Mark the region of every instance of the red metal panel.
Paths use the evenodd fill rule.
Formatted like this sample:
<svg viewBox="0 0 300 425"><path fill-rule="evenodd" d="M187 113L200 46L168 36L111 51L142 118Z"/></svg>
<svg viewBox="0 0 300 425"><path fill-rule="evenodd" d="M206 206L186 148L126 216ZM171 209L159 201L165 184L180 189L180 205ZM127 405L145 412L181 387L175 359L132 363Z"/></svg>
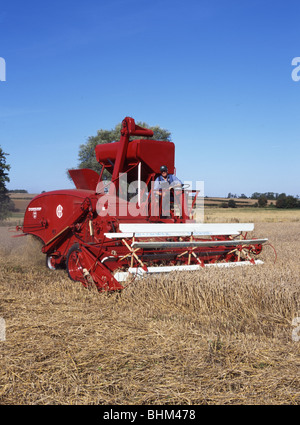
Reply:
<svg viewBox="0 0 300 425"><path fill-rule="evenodd" d="M117 152L120 147L120 142L116 142L114 143L110 143L98 145L96 146L95 151L97 161L106 165L110 165L109 159L111 161L115 161L117 154ZM136 149L137 147L135 141L131 142L130 142L127 150L126 159L128 160L132 160L136 159Z"/></svg>
<svg viewBox="0 0 300 425"><path fill-rule="evenodd" d="M89 169L77 169L75 170L73 169L68 171L77 189L90 190L95 191L99 179L99 175L96 171Z"/></svg>
<svg viewBox="0 0 300 425"><path fill-rule="evenodd" d="M140 140L138 146L138 158L144 163L148 165L151 170L155 173L160 173L160 165L166 165L170 174L174 173L175 152L175 148L174 143L170 142L162 141Z"/></svg>
<svg viewBox="0 0 300 425"><path fill-rule="evenodd" d="M161 141L142 139L130 141L127 149L126 156L126 163L136 161L140 161L148 166L153 173L160 173L160 165L167 165L170 174L174 174L175 156L175 147L173 142ZM121 147L119 142L96 145L95 152L97 161L106 165L110 165L109 161L115 161L118 149Z"/></svg>
<svg viewBox="0 0 300 425"><path fill-rule="evenodd" d="M57 234L63 230L66 226L70 225L70 217L78 210L80 213L80 208L83 201L86 197L90 196L94 192L73 189L75 190L66 190L47 192L37 196L31 201L26 210L24 218L23 231L26 233L32 233L39 237L46 243Z"/></svg>

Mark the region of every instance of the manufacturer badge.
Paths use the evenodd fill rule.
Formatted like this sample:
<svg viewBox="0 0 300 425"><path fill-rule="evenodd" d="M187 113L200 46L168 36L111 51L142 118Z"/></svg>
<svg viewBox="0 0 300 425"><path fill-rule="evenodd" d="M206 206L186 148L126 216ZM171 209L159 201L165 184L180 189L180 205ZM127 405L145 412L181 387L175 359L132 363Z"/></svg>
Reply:
<svg viewBox="0 0 300 425"><path fill-rule="evenodd" d="M58 218L61 218L63 215L63 207L60 205L58 205L56 209L56 214Z"/></svg>

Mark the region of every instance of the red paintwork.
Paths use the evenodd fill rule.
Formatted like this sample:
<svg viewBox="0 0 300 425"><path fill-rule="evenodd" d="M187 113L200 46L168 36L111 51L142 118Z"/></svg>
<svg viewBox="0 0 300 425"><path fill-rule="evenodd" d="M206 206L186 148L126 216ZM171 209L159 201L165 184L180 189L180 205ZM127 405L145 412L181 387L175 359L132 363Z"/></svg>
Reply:
<svg viewBox="0 0 300 425"><path fill-rule="evenodd" d="M174 143L165 141L145 140L134 140L128 144L126 155L125 166L128 166L133 163L141 161L143 165L143 169L146 168L147 172L158 174L160 171L160 167L162 164L162 157L164 165L166 165L170 174L174 174L175 154L175 148ZM120 148L120 142L116 142L114 143L104 144L96 146L95 151L97 161L105 166L110 167L111 165L109 161L115 161L117 153Z"/></svg>
<svg viewBox="0 0 300 425"><path fill-rule="evenodd" d="M86 285L92 280L100 291L120 290L124 287L112 276L115 270L125 270L134 264L145 268L150 265L159 265L163 261L171 265L182 264L201 264L223 260L228 261L237 261L237 257L229 247L199 248L179 248L175 250L153 250L140 249L136 258L132 253L130 247L132 240L110 239L103 234L111 232L118 232L120 222L185 222L190 219L187 209L179 216L172 210L170 219L151 215L151 184L157 175L162 164L167 165L170 173L174 172L174 144L170 142L148 140L142 139L130 141L130 136L135 135L144 137L153 135L152 131L137 126L132 118L126 117L122 124L121 137L119 142L102 145L98 145L95 149L96 158L103 167L100 176L92 170L70 170L76 189L47 192L36 196L30 203L27 208L22 229L24 233L34 235L43 241L43 251L48 257L52 266L66 265L70 277ZM97 183L102 182L102 173L105 168L112 173L111 181L115 183L117 194L119 189L119 174L127 173L128 183L137 179L137 165L141 162L142 181L147 182L148 199L142 204L140 210L143 214L133 217L129 213L125 215L120 213L120 203L126 209L129 202L114 196L114 185L110 184L107 193L97 194ZM102 217L97 211L99 203L104 200L111 206L116 206L116 212ZM249 251L260 253L261 246L250 246ZM185 194L182 194L182 203L186 202ZM217 237L216 240L225 240L225 237ZM179 239L174 237L170 239L175 241ZM188 237L180 240L190 240Z"/></svg>
<svg viewBox="0 0 300 425"><path fill-rule="evenodd" d="M99 176L97 172L93 170L89 169L73 169L68 171L77 189L91 190L91 191L95 192L97 184L99 180Z"/></svg>
<svg viewBox="0 0 300 425"><path fill-rule="evenodd" d="M36 235L45 243L46 243L70 224L70 218L75 214L80 214L82 202L88 197L96 193L93 191L70 189L72 190L65 190L46 192L36 196L29 204L26 210L24 218L23 229L24 233L31 233ZM60 217L60 213L57 214L56 209L60 206L62 206L62 216Z"/></svg>

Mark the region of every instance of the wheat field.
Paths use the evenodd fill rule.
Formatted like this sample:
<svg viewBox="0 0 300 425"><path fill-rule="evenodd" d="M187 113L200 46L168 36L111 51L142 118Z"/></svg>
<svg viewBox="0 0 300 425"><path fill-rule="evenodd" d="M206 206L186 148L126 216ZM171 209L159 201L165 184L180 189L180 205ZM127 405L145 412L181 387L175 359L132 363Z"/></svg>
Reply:
<svg viewBox="0 0 300 425"><path fill-rule="evenodd" d="M300 235L300 222L283 219L279 222L260 221L255 223L254 237L267 237L277 251L277 262L272 247L266 247L262 252L263 265L231 269L205 269L198 272L177 273L134 281L119 295L100 294L69 280L64 270L51 271L45 268L45 259L35 241L26 237L12 239L7 227L0 228L0 315L6 322L6 339L0 342L0 404L53 404L148 405L291 404L300 404L300 342L292 338L294 327L291 321L300 316L299 261Z"/></svg>

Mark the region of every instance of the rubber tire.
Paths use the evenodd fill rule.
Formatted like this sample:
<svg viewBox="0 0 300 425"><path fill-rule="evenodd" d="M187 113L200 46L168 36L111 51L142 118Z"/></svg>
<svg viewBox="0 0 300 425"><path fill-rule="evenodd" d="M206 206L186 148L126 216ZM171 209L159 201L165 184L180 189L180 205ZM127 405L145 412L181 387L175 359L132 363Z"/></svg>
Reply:
<svg viewBox="0 0 300 425"><path fill-rule="evenodd" d="M79 281L77 280L75 280L71 275L69 269L69 258L74 251L82 252L81 251L81 250L78 243L75 243L69 250L66 259L66 268L68 275L68 276L72 281L77 282Z"/></svg>
<svg viewBox="0 0 300 425"><path fill-rule="evenodd" d="M50 260L52 256L50 255L46 255L46 265L48 269L53 271L57 269L58 268L51 265L51 260Z"/></svg>

